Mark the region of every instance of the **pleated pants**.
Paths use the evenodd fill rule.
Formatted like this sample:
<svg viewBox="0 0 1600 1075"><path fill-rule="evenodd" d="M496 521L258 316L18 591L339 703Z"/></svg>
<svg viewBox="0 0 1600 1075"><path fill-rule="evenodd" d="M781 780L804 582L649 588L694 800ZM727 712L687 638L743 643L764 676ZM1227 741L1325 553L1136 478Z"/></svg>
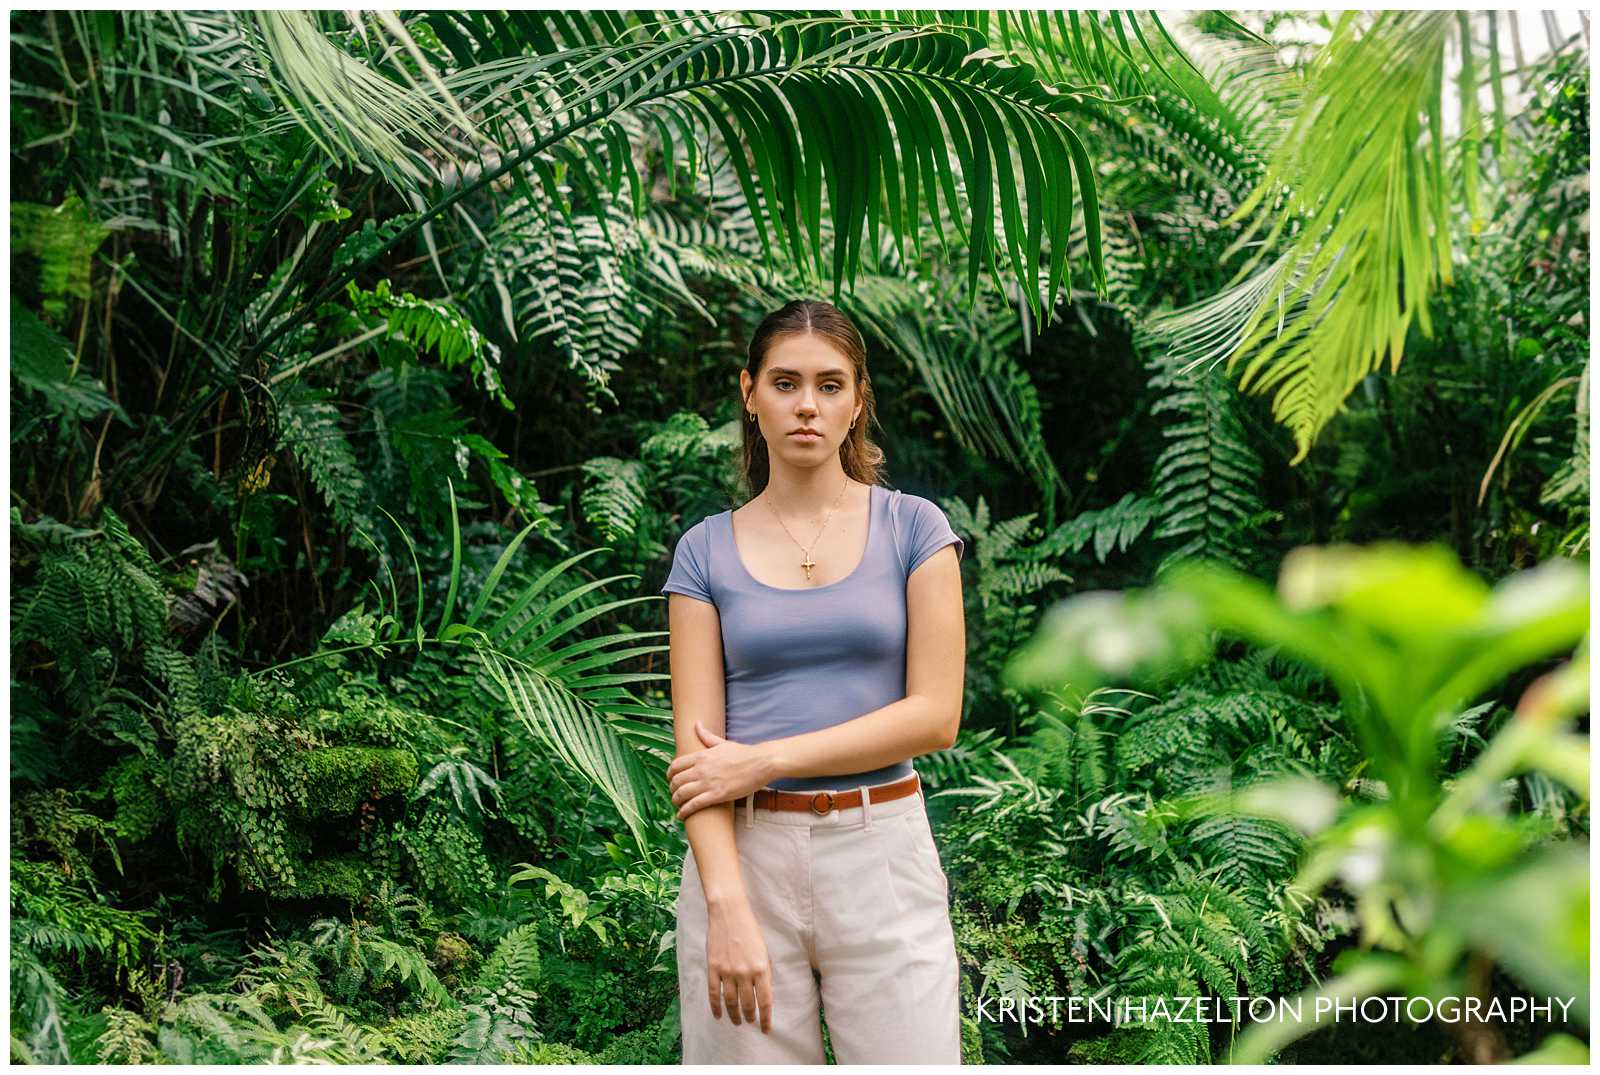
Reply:
<svg viewBox="0 0 1600 1075"><path fill-rule="evenodd" d="M753 809L751 798L735 804L735 839L744 885L772 964L772 1032L763 1034L759 1020L732 1024L725 1003L720 1019L711 1014L707 981L707 909L692 849L685 855L677 914L677 951L684 1064L823 1064L821 1017L823 1012L837 1063L960 1063L959 971L948 907L948 889L920 793L873 805L869 800L861 807L826 813Z"/></svg>

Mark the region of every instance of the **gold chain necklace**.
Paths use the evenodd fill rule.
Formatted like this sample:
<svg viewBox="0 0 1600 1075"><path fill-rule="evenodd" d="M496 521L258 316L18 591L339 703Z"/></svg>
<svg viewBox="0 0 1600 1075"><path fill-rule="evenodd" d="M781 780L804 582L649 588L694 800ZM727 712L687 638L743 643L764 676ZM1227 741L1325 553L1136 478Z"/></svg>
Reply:
<svg viewBox="0 0 1600 1075"><path fill-rule="evenodd" d="M778 514L777 510L764 490L762 498L767 504L777 520L796 545L802 549L804 556L800 566L805 570L807 581L811 579L812 570L816 565L810 556L811 551L800 544ZM847 475L845 484L814 539L812 545L813 550L826 527L849 485L850 481Z"/></svg>

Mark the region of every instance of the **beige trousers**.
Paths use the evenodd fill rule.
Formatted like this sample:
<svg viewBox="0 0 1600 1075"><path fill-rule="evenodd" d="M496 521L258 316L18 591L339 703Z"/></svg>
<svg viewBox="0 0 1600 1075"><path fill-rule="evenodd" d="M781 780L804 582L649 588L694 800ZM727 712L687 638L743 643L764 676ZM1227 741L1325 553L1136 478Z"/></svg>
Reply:
<svg viewBox="0 0 1600 1075"><path fill-rule="evenodd" d="M686 854L677 909L676 946L684 1064L824 1064L819 1002L824 1011L837 1063L960 1063L959 972L948 908L948 890L920 793L875 805L868 800L862 807L825 813L753 809L749 798L735 804L735 838L743 881L771 961L773 997L772 1032L764 1035L758 1021L733 1025L725 1008L720 1019L711 1014L707 982L707 909L692 849Z"/></svg>

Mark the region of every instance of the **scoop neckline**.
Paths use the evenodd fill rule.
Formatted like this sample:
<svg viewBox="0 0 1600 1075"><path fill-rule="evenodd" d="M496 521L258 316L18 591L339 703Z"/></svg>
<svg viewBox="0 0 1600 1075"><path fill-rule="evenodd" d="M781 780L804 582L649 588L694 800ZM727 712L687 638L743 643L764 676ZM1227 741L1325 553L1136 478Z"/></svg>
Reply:
<svg viewBox="0 0 1600 1075"><path fill-rule="evenodd" d="M859 561L847 575L833 582L814 587L800 587L790 588L773 586L755 578L745 565L737 545L732 525L732 508L724 513L726 536L733 559L739 570L749 582L760 588L781 593L813 593L831 590L850 581L861 572L872 552L877 527L876 520L879 487L875 484L869 484L869 505L867 538Z"/></svg>

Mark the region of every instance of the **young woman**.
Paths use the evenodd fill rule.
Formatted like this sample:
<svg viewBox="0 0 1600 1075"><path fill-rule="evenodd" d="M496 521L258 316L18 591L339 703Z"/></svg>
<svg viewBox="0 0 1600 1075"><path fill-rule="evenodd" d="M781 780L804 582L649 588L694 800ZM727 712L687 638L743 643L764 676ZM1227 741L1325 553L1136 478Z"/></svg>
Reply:
<svg viewBox="0 0 1600 1075"><path fill-rule="evenodd" d="M689 843L676 912L684 1063L823 1063L820 1006L839 1063L960 1063L958 969L942 870L911 758L952 745L962 710L965 646L959 561L964 545L935 503L876 483L883 454L866 436L875 411L861 335L847 316L825 301L793 301L758 326L740 382L744 413L744 470L752 500L694 524L679 540L668 580L671 682L677 753L667 773Z"/></svg>

